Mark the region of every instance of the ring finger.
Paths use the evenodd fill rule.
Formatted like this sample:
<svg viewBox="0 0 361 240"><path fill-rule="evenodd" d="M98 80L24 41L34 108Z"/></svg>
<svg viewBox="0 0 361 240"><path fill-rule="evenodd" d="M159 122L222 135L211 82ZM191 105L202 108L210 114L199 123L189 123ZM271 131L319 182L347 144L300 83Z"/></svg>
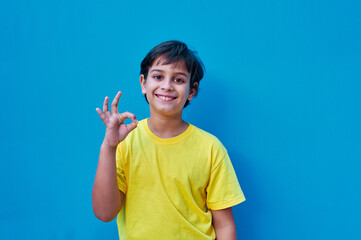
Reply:
<svg viewBox="0 0 361 240"><path fill-rule="evenodd" d="M110 111L109 113L108 106L109 98L107 97L105 97L103 104L103 112L108 118L110 115Z"/></svg>

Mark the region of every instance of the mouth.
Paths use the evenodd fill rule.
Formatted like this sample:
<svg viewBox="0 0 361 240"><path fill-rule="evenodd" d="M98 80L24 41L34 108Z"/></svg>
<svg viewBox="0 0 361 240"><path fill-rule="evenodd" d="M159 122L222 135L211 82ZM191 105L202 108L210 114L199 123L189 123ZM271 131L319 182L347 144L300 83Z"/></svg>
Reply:
<svg viewBox="0 0 361 240"><path fill-rule="evenodd" d="M176 99L176 97L170 96L165 95L155 94L156 97L162 101L166 102L170 102Z"/></svg>

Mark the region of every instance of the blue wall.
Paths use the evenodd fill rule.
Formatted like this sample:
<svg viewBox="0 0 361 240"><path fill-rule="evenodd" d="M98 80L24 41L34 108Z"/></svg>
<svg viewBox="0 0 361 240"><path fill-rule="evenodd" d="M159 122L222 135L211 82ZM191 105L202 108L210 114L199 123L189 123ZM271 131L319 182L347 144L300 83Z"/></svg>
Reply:
<svg viewBox="0 0 361 240"><path fill-rule="evenodd" d="M116 222L102 223L93 216L91 204L91 191L97 164L98 153L105 129L95 110L107 95L112 98L119 89L124 93L120 103L120 110L134 112L139 119L148 117L148 107L142 95L138 80L140 62L150 48L163 41L173 39L182 40L198 51L208 71L201 85L199 95L185 111L186 120L216 135L227 147L247 199L245 203L235 207L234 211L239 239L361 239L360 177L361 163L361 32L360 1L281 0L211 1L106 1L9 1L0 2L0 98L1 102L0 239L117 239Z"/></svg>

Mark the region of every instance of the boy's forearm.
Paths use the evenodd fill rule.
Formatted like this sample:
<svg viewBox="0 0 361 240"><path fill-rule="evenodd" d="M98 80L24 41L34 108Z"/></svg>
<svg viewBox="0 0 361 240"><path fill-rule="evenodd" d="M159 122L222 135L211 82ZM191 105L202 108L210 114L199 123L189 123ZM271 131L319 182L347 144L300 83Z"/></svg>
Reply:
<svg viewBox="0 0 361 240"><path fill-rule="evenodd" d="M121 208L124 196L118 188L117 181L116 164L115 160L116 148L107 146L106 143L103 143L100 150L98 165L93 187L92 196L93 210L96 217L105 222L113 220Z"/></svg>

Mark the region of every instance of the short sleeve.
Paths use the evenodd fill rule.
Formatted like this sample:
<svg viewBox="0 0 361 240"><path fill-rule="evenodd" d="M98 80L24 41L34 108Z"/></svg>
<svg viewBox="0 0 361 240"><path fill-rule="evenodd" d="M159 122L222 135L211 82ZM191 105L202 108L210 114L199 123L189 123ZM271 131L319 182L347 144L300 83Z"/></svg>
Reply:
<svg viewBox="0 0 361 240"><path fill-rule="evenodd" d="M212 169L209 182L207 189L207 207L212 210L219 210L231 207L245 201L245 198L240 186L238 180L231 162L229 156L225 150L225 154L222 160Z"/></svg>
<svg viewBox="0 0 361 240"><path fill-rule="evenodd" d="M125 173L124 164L123 164L125 156L126 150L125 145L125 141L124 141L119 144L118 143L116 154L116 162L117 178L117 182L119 190L120 190L125 194L127 190L127 187Z"/></svg>

